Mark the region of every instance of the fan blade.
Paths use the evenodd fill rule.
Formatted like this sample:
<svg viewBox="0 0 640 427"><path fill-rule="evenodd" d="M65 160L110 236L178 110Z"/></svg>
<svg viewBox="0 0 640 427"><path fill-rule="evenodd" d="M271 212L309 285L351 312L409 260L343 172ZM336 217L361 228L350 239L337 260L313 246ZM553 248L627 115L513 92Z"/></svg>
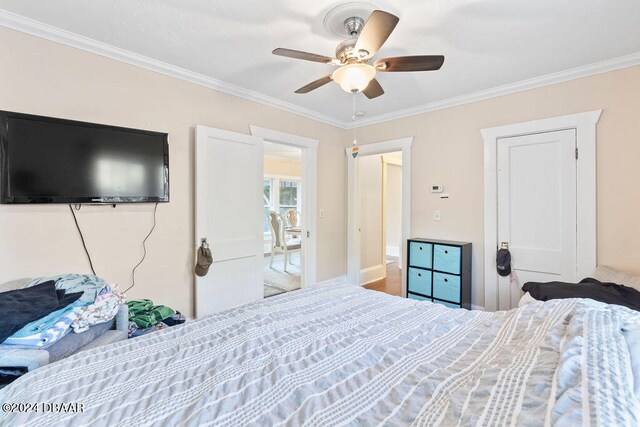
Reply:
<svg viewBox="0 0 640 427"><path fill-rule="evenodd" d="M316 89L332 81L331 75L327 75L304 86L295 91L295 93L302 94L304 94Z"/></svg>
<svg viewBox="0 0 640 427"><path fill-rule="evenodd" d="M372 57L386 41L396 26L399 20L397 16L391 14L380 10L375 10L370 16L360 33L354 48L355 52L363 50L368 52L367 57Z"/></svg>
<svg viewBox="0 0 640 427"><path fill-rule="evenodd" d="M292 58L329 64L333 64L337 59L321 55L300 51L289 49L282 48L278 48L273 50L272 54Z"/></svg>
<svg viewBox="0 0 640 427"><path fill-rule="evenodd" d="M445 58L441 55L432 55L434 56L425 55L421 56L406 56L400 57L382 58L375 61L374 65L378 71L391 72L427 71L439 70L443 64Z"/></svg>
<svg viewBox="0 0 640 427"><path fill-rule="evenodd" d="M367 87L362 91L367 97L367 98L371 99L375 98L384 94L384 91L379 82L374 77L374 79L370 81Z"/></svg>

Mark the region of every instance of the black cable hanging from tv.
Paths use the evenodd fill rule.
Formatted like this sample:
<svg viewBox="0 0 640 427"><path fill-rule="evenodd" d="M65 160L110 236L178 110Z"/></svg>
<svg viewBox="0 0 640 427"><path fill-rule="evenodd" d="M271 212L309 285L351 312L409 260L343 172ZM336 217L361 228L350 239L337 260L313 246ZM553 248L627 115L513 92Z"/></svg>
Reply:
<svg viewBox="0 0 640 427"><path fill-rule="evenodd" d="M143 255L141 259L132 270L131 277L131 286L127 288L124 292L125 293L131 289L135 286L135 273L137 268L142 264L146 257L147 253L146 246L146 242L153 232L156 226L156 216L157 208L159 203L157 201L154 206L153 217L153 224L149 232L144 239L142 243L143 249Z"/></svg>
<svg viewBox="0 0 640 427"><path fill-rule="evenodd" d="M71 204L68 205L74 219L75 224L80 236L84 250L87 256L93 275L97 275L96 274L92 261L92 260L87 247L85 241L82 231L80 227L75 213L73 208Z"/></svg>

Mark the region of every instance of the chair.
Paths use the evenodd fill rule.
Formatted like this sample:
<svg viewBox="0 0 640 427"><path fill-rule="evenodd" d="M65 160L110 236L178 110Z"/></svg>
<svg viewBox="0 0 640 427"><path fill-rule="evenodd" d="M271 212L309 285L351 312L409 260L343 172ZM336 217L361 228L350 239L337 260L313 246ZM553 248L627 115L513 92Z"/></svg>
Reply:
<svg viewBox="0 0 640 427"><path fill-rule="evenodd" d="M287 242L285 235L283 221L280 215L274 211L269 211L269 222L271 233L271 251L270 266L272 269L274 254L277 253L284 253L284 271L287 272L288 253L302 250L301 249L301 242L298 240L294 240ZM288 263L291 263L290 258Z"/></svg>
<svg viewBox="0 0 640 427"><path fill-rule="evenodd" d="M300 227L301 223L301 213L298 211L294 209L290 209L286 211L285 217L290 228L291 227L296 228L296 227Z"/></svg>
<svg viewBox="0 0 640 427"><path fill-rule="evenodd" d="M301 225L301 213L298 211L294 209L288 209L285 214L285 218L289 228L299 228ZM297 238L298 236L297 234L293 234L293 238Z"/></svg>

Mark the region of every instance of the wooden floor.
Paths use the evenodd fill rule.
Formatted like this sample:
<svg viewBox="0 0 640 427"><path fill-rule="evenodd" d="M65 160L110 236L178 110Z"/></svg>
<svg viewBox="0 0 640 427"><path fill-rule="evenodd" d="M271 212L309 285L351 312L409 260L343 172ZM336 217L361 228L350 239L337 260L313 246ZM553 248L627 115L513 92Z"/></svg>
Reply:
<svg viewBox="0 0 640 427"><path fill-rule="evenodd" d="M383 279L370 283L364 286L365 288L378 291L384 292L392 295L401 296L402 278L402 274L397 262L386 264L387 277Z"/></svg>

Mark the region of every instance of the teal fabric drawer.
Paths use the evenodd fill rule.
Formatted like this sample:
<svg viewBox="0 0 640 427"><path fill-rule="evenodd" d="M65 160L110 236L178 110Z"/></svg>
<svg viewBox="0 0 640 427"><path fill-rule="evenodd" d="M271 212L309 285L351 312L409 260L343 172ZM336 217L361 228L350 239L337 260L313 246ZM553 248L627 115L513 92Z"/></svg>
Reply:
<svg viewBox="0 0 640 427"><path fill-rule="evenodd" d="M409 292L413 292L428 296L432 296L431 290L432 280L431 275L432 275L431 271L414 268L410 267L408 271L408 288Z"/></svg>
<svg viewBox="0 0 640 427"><path fill-rule="evenodd" d="M432 269L432 253L433 245L429 243L415 242L410 242L409 249L410 252L409 257L409 265L411 266Z"/></svg>
<svg viewBox="0 0 640 427"><path fill-rule="evenodd" d="M434 303L440 304L447 307L452 308L461 308L460 305L446 302L445 301L433 300Z"/></svg>
<svg viewBox="0 0 640 427"><path fill-rule="evenodd" d="M460 303L460 277L436 272L433 272L433 297L436 298L454 302Z"/></svg>
<svg viewBox="0 0 640 427"><path fill-rule="evenodd" d="M456 274L460 274L461 251L459 247L445 246L436 244L433 249L434 253L433 259L434 269L440 271Z"/></svg>
<svg viewBox="0 0 640 427"><path fill-rule="evenodd" d="M408 296L409 299L412 299L420 301L431 301L431 299L422 296L409 293Z"/></svg>

